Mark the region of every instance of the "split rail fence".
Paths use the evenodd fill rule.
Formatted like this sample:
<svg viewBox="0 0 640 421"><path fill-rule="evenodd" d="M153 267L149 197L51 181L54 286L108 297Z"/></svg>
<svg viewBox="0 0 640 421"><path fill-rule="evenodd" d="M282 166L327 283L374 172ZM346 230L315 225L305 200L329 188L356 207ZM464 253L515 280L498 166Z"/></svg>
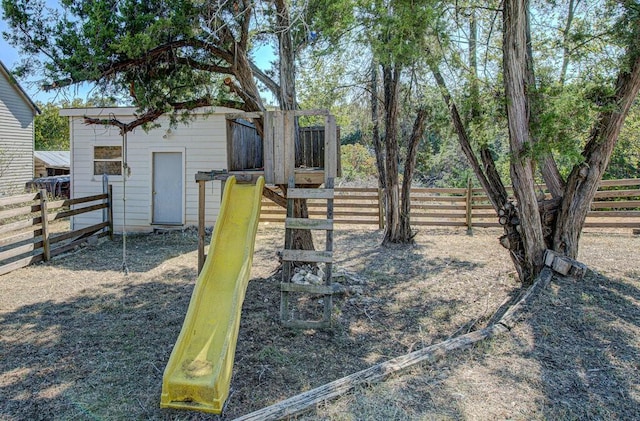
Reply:
<svg viewBox="0 0 640 421"><path fill-rule="evenodd" d="M53 257L70 250L87 241L89 237L113 236L113 223L111 202L111 185L108 192L103 194L79 198L60 200L51 200L45 189L35 193L0 198L0 276L19 268L41 261L48 261ZM104 213L103 222L78 230L60 232L56 233L50 223L85 213L99 211Z"/></svg>
<svg viewBox="0 0 640 421"><path fill-rule="evenodd" d="M465 227L469 229L476 227L499 227L498 218L482 188L473 188L469 182L468 188L413 188L411 192L411 225L416 226ZM603 180L593 202L584 227L613 228L640 228L640 179ZM376 188L335 188L334 203L334 224L353 225L368 225L384 228L384 208L382 191ZM263 198L261 217L260 222L284 222L286 213L284 209L270 200ZM308 200L310 218L326 214L326 205L319 201ZM539 190L544 194L544 186Z"/></svg>

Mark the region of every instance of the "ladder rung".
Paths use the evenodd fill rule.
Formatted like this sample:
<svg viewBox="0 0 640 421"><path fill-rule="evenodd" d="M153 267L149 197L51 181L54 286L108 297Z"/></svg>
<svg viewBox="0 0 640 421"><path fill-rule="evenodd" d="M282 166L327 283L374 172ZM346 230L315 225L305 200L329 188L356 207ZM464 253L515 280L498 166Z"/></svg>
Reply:
<svg viewBox="0 0 640 421"><path fill-rule="evenodd" d="M334 199L334 189L306 188L292 188L287 190L287 199Z"/></svg>
<svg viewBox="0 0 640 421"><path fill-rule="evenodd" d="M299 328L309 329L328 328L332 325L330 320L320 320L316 321L302 320L281 320L282 325L286 327Z"/></svg>
<svg viewBox="0 0 640 421"><path fill-rule="evenodd" d="M305 292L315 294L327 295L333 293L333 287L326 285L298 284L294 283L284 282L280 284L281 288L281 291L294 292Z"/></svg>
<svg viewBox="0 0 640 421"><path fill-rule="evenodd" d="M297 250L290 250L284 249L282 255L282 260L285 261L309 262L328 263L332 263L332 252L330 251Z"/></svg>
<svg viewBox="0 0 640 421"><path fill-rule="evenodd" d="M322 230L333 230L333 220L321 219L295 218L285 218L285 228L295 229Z"/></svg>

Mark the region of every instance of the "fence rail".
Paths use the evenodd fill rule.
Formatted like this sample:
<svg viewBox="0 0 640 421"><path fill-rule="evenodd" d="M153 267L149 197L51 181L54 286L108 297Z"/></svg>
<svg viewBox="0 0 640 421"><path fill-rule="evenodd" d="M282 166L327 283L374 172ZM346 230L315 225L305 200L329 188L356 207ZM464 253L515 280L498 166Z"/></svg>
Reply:
<svg viewBox="0 0 640 421"><path fill-rule="evenodd" d="M466 227L470 229L476 227L499 227L498 218L483 190L470 185L466 188L414 188L411 192L411 225L416 226L433 226ZM585 223L585 227L618 228L640 228L640 179L603 180L593 201ZM376 188L336 188L334 203L334 223L348 225L374 225L380 228L384 228L384 211L382 192ZM270 200L263 198L261 218L260 222L284 222L285 210ZM308 200L309 214L312 218L316 215L324 215L326 211L321 201ZM545 186L541 186L542 194Z"/></svg>
<svg viewBox="0 0 640 421"><path fill-rule="evenodd" d="M43 189L36 193L0 198L0 276L19 268L41 261L47 261L56 256L72 249L82 243L87 241L88 237L113 236L113 225L110 212L106 212L107 218L102 222L82 229L60 233L53 233L49 223L80 214L111 208L111 185L108 193L85 197L71 199L50 201L47 192Z"/></svg>

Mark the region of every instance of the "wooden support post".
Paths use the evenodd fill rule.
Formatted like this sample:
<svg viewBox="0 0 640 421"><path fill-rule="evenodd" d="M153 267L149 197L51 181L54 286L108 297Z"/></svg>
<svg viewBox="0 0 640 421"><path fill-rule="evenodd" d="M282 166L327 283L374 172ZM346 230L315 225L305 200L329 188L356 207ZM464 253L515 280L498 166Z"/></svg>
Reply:
<svg viewBox="0 0 640 421"><path fill-rule="evenodd" d="M337 162L340 158L337 153L337 133L336 120L334 116L328 115L325 119L325 150L324 165L325 177L328 179L337 177Z"/></svg>
<svg viewBox="0 0 640 421"><path fill-rule="evenodd" d="M269 111L264 113L263 124L264 124L263 145L263 161L265 181L266 184L275 184L274 153L274 123L273 112Z"/></svg>
<svg viewBox="0 0 640 421"><path fill-rule="evenodd" d="M108 207L107 211L108 225L109 237L112 242L114 236L113 211L113 186L109 183L108 190L108 196L107 201Z"/></svg>
<svg viewBox="0 0 640 421"><path fill-rule="evenodd" d="M205 238L205 194L206 182L202 180L197 180L198 186L198 274L200 273L204 264L205 260L204 246Z"/></svg>
<svg viewBox="0 0 640 421"><path fill-rule="evenodd" d="M51 259L50 244L50 235L48 227L48 212L47 208L48 200L47 192L45 189L41 189L40 192L41 222L42 230L43 254L44 261L48 261Z"/></svg>
<svg viewBox="0 0 640 421"><path fill-rule="evenodd" d="M323 299L324 309L323 320L330 324L331 323L332 309L332 293L324 295ZM325 264L325 280L324 284L330 288L332 284L332 262ZM333 229L331 229L326 231L326 251L332 253L333 253ZM332 198L327 200L327 211L326 218L333 223L334 203L334 199ZM334 189L334 177L327 177L325 184L325 189Z"/></svg>
<svg viewBox="0 0 640 421"><path fill-rule="evenodd" d="M472 186L471 177L468 178L466 197L466 216L467 234L470 235L472 234L472 205L473 207L472 198Z"/></svg>

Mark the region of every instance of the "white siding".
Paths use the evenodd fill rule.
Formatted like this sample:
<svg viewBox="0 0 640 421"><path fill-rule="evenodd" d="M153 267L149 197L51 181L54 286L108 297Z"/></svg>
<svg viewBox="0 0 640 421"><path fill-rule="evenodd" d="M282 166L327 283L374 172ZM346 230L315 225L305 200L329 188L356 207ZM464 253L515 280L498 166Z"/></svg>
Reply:
<svg viewBox="0 0 640 421"><path fill-rule="evenodd" d="M199 116L187 125L181 124L169 130L168 120L163 118L159 122L162 126L146 132L139 128L127 135L127 162L132 172L126 181L126 231L147 232L153 230L151 209L152 201L152 153L166 151L183 151L185 164L183 177L185 186L184 203L185 226L198 225L198 186L195 180L195 174L199 171L208 171L226 168L226 122L224 114L214 114L207 117ZM93 146L118 146L122 144L122 139L117 128L84 124L83 117L73 116L71 120L71 173L72 197L81 197L102 193L102 176L93 176ZM113 185L114 201L114 228L116 232L122 232L124 216L123 185L122 176L110 176L109 183ZM207 182L206 225L212 227L218 215L220 203L220 181ZM102 221L102 211L75 216L73 222L74 229L82 228Z"/></svg>
<svg viewBox="0 0 640 421"><path fill-rule="evenodd" d="M16 89L7 79L4 73L0 70L0 196L13 194L22 192L26 182L33 178L33 156L34 134L33 124L34 118L34 111L26 102Z"/></svg>

